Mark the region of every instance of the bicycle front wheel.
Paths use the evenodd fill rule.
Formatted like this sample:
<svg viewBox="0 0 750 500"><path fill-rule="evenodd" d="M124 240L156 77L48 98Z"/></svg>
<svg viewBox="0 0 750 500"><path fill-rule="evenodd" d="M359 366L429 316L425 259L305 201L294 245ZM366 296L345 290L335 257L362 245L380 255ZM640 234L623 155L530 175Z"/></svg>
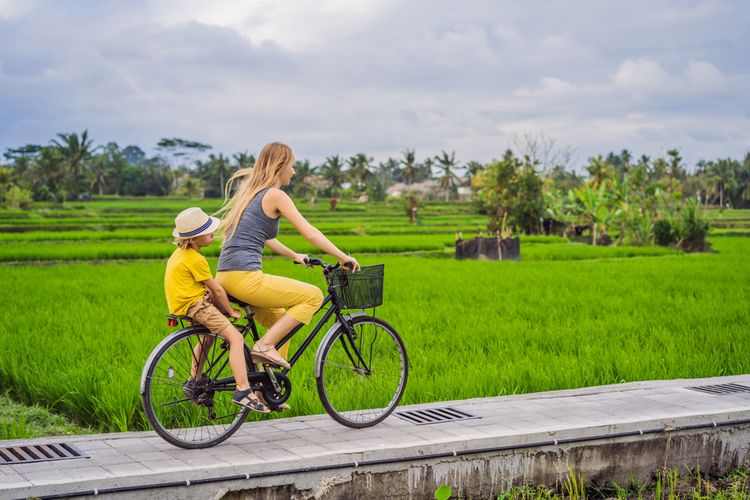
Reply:
<svg viewBox="0 0 750 500"><path fill-rule="evenodd" d="M225 340L202 327L194 327L176 333L156 348L144 370L142 399L145 412L153 428L160 436L173 445L190 449L211 447L227 439L241 426L249 410L230 402L236 385L229 363L229 346ZM250 352L245 344L245 359L249 359Z"/></svg>
<svg viewBox="0 0 750 500"><path fill-rule="evenodd" d="M395 329L383 320L370 316L360 316L351 320L351 333L341 325L323 345L316 372L316 379L319 396L325 409L333 419L348 427L361 428L372 426L386 418L397 406L405 390L408 374L408 358L404 344Z"/></svg>

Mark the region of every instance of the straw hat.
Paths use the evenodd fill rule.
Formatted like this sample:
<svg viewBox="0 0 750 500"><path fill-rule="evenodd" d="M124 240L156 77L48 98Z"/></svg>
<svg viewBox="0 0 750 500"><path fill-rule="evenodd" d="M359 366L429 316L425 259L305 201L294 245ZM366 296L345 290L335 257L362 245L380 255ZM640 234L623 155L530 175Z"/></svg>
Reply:
<svg viewBox="0 0 750 500"><path fill-rule="evenodd" d="M211 233L217 230L220 224L220 219L208 215L200 208L196 207L192 207L186 209L179 213L175 220L175 228L173 232L173 236L179 238L192 238Z"/></svg>

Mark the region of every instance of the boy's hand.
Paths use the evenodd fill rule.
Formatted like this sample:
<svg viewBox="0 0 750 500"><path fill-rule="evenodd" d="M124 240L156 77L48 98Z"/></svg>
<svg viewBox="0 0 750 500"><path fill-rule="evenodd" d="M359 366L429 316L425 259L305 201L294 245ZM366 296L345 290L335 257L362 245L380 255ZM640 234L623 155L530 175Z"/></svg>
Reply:
<svg viewBox="0 0 750 500"><path fill-rule="evenodd" d="M237 319L241 318L242 315L241 312L235 309L231 309L230 313L229 314L231 318Z"/></svg>

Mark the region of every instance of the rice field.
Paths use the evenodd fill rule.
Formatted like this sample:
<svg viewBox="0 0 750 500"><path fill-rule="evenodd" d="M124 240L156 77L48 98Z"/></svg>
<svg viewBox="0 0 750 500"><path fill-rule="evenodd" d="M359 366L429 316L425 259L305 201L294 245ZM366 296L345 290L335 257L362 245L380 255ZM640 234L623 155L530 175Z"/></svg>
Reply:
<svg viewBox="0 0 750 500"><path fill-rule="evenodd" d="M485 222L469 205L424 207L420 223L410 227L401 207L349 205L331 215L327 206L303 207L302 212L342 248L353 253L364 264L385 263L385 303L376 313L399 329L410 353L411 371L404 404L569 388L641 380L747 373L750 368L750 310L747 306L750 295L750 232L750 215L732 213L741 235L717 229L711 235L713 253L686 254L662 247L591 247L552 237L522 237L522 262L455 261L452 256L454 233L462 229L466 238ZM140 371L151 349L170 331L164 320L163 273L174 213L194 203L212 211L202 200L108 200L87 204L84 208L52 209L28 214L0 212L0 302L0 388L21 402L44 405L85 427L104 432L147 429L138 392ZM312 378L313 348L291 372L294 389L286 416L323 412ZM302 269L283 259L268 257L263 270L324 286L319 270ZM291 228L282 228L280 239L293 249L317 255ZM59 224L94 219L110 220L114 231L74 222L65 230ZM159 222L145 228L119 227L121 222L148 219ZM32 230L11 231L20 220L35 220ZM206 251L215 270L218 242Z"/></svg>

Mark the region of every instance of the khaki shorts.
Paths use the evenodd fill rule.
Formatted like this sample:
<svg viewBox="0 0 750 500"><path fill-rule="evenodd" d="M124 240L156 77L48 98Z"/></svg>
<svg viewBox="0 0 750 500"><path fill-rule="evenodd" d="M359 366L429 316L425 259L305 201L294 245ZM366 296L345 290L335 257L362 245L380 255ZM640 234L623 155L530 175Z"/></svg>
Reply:
<svg viewBox="0 0 750 500"><path fill-rule="evenodd" d="M229 320L212 304L208 298L204 297L191 305L188 309L186 315L196 322L205 326L213 333L219 334L228 327L232 326Z"/></svg>

